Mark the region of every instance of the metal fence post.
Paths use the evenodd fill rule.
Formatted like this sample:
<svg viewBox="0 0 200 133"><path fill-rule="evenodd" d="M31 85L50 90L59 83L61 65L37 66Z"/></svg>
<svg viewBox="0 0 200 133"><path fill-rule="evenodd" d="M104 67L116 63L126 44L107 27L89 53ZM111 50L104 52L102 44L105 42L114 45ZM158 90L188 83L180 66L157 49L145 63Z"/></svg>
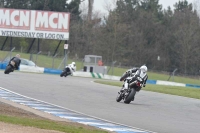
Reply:
<svg viewBox="0 0 200 133"><path fill-rule="evenodd" d="M36 65L38 55L43 51L39 51L36 55L36 58L35 63Z"/></svg>
<svg viewBox="0 0 200 133"><path fill-rule="evenodd" d="M12 51L14 51L15 47L11 49L10 52L10 59L12 56Z"/></svg>
<svg viewBox="0 0 200 133"><path fill-rule="evenodd" d="M114 73L114 66L117 61L113 61L112 64L112 76Z"/></svg>
<svg viewBox="0 0 200 133"><path fill-rule="evenodd" d="M53 57L52 68L54 68L54 60L57 55L56 53Z"/></svg>

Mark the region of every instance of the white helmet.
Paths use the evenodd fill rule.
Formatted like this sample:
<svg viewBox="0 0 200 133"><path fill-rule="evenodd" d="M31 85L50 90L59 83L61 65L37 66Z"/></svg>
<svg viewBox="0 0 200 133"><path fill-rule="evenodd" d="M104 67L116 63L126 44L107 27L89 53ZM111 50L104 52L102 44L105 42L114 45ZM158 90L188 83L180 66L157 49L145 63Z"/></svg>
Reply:
<svg viewBox="0 0 200 133"><path fill-rule="evenodd" d="M75 62L70 63L73 65L75 65Z"/></svg>
<svg viewBox="0 0 200 133"><path fill-rule="evenodd" d="M144 65L139 68L144 72L147 72L147 67Z"/></svg>
<svg viewBox="0 0 200 133"><path fill-rule="evenodd" d="M76 71L76 66L75 62L72 62L70 66L73 71Z"/></svg>
<svg viewBox="0 0 200 133"><path fill-rule="evenodd" d="M20 54L16 54L16 57L20 58Z"/></svg>

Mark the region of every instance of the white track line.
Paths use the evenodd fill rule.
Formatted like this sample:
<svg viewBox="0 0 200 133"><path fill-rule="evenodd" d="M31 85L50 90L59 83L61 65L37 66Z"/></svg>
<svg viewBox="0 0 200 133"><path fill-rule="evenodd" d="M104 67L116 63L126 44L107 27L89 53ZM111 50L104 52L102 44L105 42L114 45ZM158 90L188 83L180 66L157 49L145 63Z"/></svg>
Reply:
<svg viewBox="0 0 200 133"><path fill-rule="evenodd" d="M23 97L31 99L37 101L42 102L47 104L52 105L56 107L62 108L76 113L90 117L95 118L93 119L101 120L106 122L111 123L118 125L127 127L132 128L134 129L144 131L142 132L156 133L156 132L146 130L134 127L119 123L103 119L93 116L82 113L77 111L66 108L61 106L46 102L40 100L25 96L15 92L9 90L2 87L0 87L2 90L6 90L7 91L18 95Z"/></svg>

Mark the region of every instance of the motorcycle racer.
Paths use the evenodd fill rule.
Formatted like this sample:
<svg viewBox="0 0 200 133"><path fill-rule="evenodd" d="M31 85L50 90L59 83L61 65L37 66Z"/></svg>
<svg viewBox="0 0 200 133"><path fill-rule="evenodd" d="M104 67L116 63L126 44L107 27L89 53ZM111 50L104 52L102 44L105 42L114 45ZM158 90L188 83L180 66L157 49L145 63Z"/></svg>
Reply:
<svg viewBox="0 0 200 133"><path fill-rule="evenodd" d="M142 86L144 87L146 86L146 82L148 78L147 72L147 68L146 65L143 65L139 68L134 68L127 70L125 74L127 74L121 78L120 81L124 80L125 82L123 88L120 90L123 91L124 89L128 89L129 82L130 83L131 83L136 80L137 77L140 77L142 80ZM129 77L131 78L126 78Z"/></svg>
<svg viewBox="0 0 200 133"><path fill-rule="evenodd" d="M73 63L67 65L64 69L62 73L60 75L61 77L65 76L66 77L69 75L73 75L73 72L77 71L76 70L76 66L75 62L71 62Z"/></svg>

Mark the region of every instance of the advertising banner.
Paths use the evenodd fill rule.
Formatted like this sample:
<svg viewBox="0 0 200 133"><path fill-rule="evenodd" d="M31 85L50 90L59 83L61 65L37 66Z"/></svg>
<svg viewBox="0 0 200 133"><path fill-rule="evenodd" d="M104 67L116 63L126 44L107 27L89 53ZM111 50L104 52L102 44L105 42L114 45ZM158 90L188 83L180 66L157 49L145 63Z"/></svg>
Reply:
<svg viewBox="0 0 200 133"><path fill-rule="evenodd" d="M8 9L4 8L0 8L0 36L17 37L38 38L49 39L64 40L68 40L69 38L69 31L70 17L70 13L60 12L41 11L29 10Z"/></svg>

